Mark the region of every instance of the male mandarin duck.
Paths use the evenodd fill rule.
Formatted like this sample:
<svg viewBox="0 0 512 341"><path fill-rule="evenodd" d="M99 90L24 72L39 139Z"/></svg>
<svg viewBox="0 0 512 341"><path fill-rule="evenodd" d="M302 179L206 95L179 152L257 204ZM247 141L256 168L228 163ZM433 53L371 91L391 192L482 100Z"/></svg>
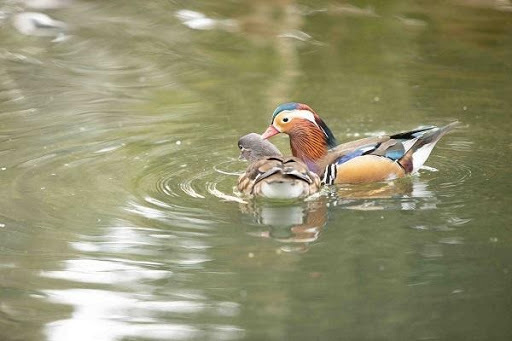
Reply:
<svg viewBox="0 0 512 341"><path fill-rule="evenodd" d="M277 107L272 116L271 124L261 137L267 139L279 133L284 133L289 135L292 154L303 161L311 171L321 176L323 184L359 183L391 180L417 172L429 156L433 148L440 138L455 126L459 122L454 122L442 127L429 126L388 136L370 137L338 145L333 133L315 111L307 105L293 102L283 104Z"/></svg>
<svg viewBox="0 0 512 341"><path fill-rule="evenodd" d="M275 199L294 199L308 196L318 191L320 187L320 179L318 175L310 171L306 165L299 159L294 157L283 157L278 149L270 142L262 139L260 135L252 133L239 138L238 145L241 152L240 158L248 160L250 164L244 174L240 176L237 187L240 192L249 196L257 196Z"/></svg>

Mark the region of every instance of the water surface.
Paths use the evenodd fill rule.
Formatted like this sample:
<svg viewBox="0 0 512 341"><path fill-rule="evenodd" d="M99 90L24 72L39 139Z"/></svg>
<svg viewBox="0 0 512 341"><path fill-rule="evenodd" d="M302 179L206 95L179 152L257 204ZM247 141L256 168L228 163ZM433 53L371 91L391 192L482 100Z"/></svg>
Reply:
<svg viewBox="0 0 512 341"><path fill-rule="evenodd" d="M510 208L512 53L512 7L508 1L387 2L269 1L190 2L76 1L4 1L0 8L0 340L337 340L508 340L512 338L512 235ZM295 100L310 104L325 120L340 141L459 120L462 124L439 143L425 167L418 175L390 183L326 188L319 196L289 205L249 201L237 196L233 186L246 165L237 160L236 140L244 133L264 131L277 104ZM66 25L46 36L24 35L13 23L21 12L41 12ZM272 139L284 152L289 150L286 136ZM42 9L37 3L52 4Z"/></svg>

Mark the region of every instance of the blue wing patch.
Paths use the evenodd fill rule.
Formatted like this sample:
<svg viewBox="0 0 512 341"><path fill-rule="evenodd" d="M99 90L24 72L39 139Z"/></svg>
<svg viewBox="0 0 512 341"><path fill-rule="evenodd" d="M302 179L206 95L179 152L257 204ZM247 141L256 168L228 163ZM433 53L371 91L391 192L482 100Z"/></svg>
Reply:
<svg viewBox="0 0 512 341"><path fill-rule="evenodd" d="M372 145L370 146L362 147L353 151L352 152L345 155L336 160L335 165L340 165L354 158L368 153L376 149L376 145Z"/></svg>
<svg viewBox="0 0 512 341"><path fill-rule="evenodd" d="M386 151L385 156L395 161L396 160L400 159L404 154L404 150L403 147L400 151L400 149L390 150Z"/></svg>
<svg viewBox="0 0 512 341"><path fill-rule="evenodd" d="M373 145L368 145L357 149L347 154L342 156L336 160L335 164L340 165L354 158L364 155L369 154L373 154L371 153L377 150L381 143ZM388 149L382 154L379 153L380 156L383 156L395 161L401 158L405 153L404 147L402 143L398 143Z"/></svg>

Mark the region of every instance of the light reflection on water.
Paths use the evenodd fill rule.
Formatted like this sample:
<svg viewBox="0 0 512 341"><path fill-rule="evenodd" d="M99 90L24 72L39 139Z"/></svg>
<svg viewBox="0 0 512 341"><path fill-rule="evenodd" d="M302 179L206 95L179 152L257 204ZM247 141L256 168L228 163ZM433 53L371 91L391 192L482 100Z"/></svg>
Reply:
<svg viewBox="0 0 512 341"><path fill-rule="evenodd" d="M32 1L10 1L0 4L0 106L0 338L8 340L233 339L332 339L343 335L348 339L509 339L510 227L508 177L510 158L507 148L510 78L510 15L504 2L448 1L447 7L392 1L361 8L354 4L267 2L196 4L187 9L168 2L85 2L76 0L54 10ZM275 105L294 99L311 104L324 117L340 141L411 128L421 124L442 124L457 119L463 123L459 129L444 137L419 175L387 183L330 187L305 201L283 204L241 198L235 190L236 179L246 166L236 159L238 137L252 131L262 133ZM21 35L10 20L30 7L66 24L66 39ZM289 149L286 138L273 140L284 152Z"/></svg>
<svg viewBox="0 0 512 341"><path fill-rule="evenodd" d="M56 303L74 305L74 312L70 319L52 322L46 326L46 333L49 339L58 341L69 340L70 335L76 340L110 340L128 337L132 338L185 340L195 338L213 338L223 340L239 339L243 334L243 330L231 325L213 325L200 328L185 324L176 324L165 322L159 322L159 315L172 314L184 314L191 315L200 314L205 310L212 309L218 314L229 316L236 313L238 305L227 302L219 302L217 307L212 307L210 301L206 305L203 300L191 301L149 301L145 295L136 295L110 291L83 289L71 289L62 291L45 290L48 300ZM130 311L130 317L126 316L126 311Z"/></svg>
<svg viewBox="0 0 512 341"><path fill-rule="evenodd" d="M102 340L110 340L128 337L139 337L151 339L170 339L213 338L223 340L239 339L243 334L243 329L235 325L211 323L193 326L186 323L169 323L166 316L173 316L178 319L183 316L205 315L209 314L229 318L239 315L239 303L228 301L216 301L199 290L169 287L163 292L161 290L183 274L172 272L174 267L196 271L204 270L203 263L211 260L207 253L208 247L197 234L188 235L167 233L158 229L127 227L128 222L120 221L117 227L108 228L105 234L92 238L84 235L81 241L69 243L72 247L81 253L81 258L64 260L60 265L62 270L42 271L39 276L69 282L91 284L95 287L83 289L42 290L43 299L55 303L73 306L73 313L70 318L49 323L45 328L45 332L50 340L67 340L72 334L74 339L83 340L97 339ZM125 257L142 256L152 259L157 254L153 249L161 250L169 247L172 242L173 257L161 260L132 260ZM162 283L161 289L153 290L156 283ZM148 214L148 218L155 219L154 214ZM95 289L99 285L104 286L103 290Z"/></svg>
<svg viewBox="0 0 512 341"><path fill-rule="evenodd" d="M74 310L73 315L68 319L53 322L47 325L46 332L50 340L66 340L72 335L77 340L88 340L92 339L109 340L125 337L141 337L155 339L185 339L215 336L220 339L236 339L243 335L243 330L233 325L214 325L194 327L188 324L178 324L170 323L160 317L167 315L186 315L191 316L205 313L208 309L217 315L231 317L238 314L238 304L233 302L214 302L195 292L176 293L174 300L164 301L158 296L129 292L88 289L66 289L64 290L47 290L43 291L47 300L55 303L72 305ZM78 266L87 265L89 272L95 272L113 271L116 273L107 275L108 279L75 278L73 266L62 272L63 279L102 283L116 284L130 288L129 282L145 279L156 279L166 275L164 271L160 274L152 274L142 268L137 269L141 273L137 276L129 276L135 268L130 268L130 273L126 273L127 269L95 264L74 264ZM58 277L62 274L48 274ZM125 315L129 310L130 316ZM119 277L117 281L111 280ZM123 271L116 275L119 270Z"/></svg>

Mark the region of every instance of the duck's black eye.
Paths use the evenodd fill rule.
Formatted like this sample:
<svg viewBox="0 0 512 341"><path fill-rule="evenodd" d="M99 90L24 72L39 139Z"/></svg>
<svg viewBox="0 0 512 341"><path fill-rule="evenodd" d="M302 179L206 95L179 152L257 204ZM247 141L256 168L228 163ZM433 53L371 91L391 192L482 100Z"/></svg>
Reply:
<svg viewBox="0 0 512 341"><path fill-rule="evenodd" d="M283 122L286 123L290 120L288 119L290 118L286 117L284 119L283 117Z"/></svg>

